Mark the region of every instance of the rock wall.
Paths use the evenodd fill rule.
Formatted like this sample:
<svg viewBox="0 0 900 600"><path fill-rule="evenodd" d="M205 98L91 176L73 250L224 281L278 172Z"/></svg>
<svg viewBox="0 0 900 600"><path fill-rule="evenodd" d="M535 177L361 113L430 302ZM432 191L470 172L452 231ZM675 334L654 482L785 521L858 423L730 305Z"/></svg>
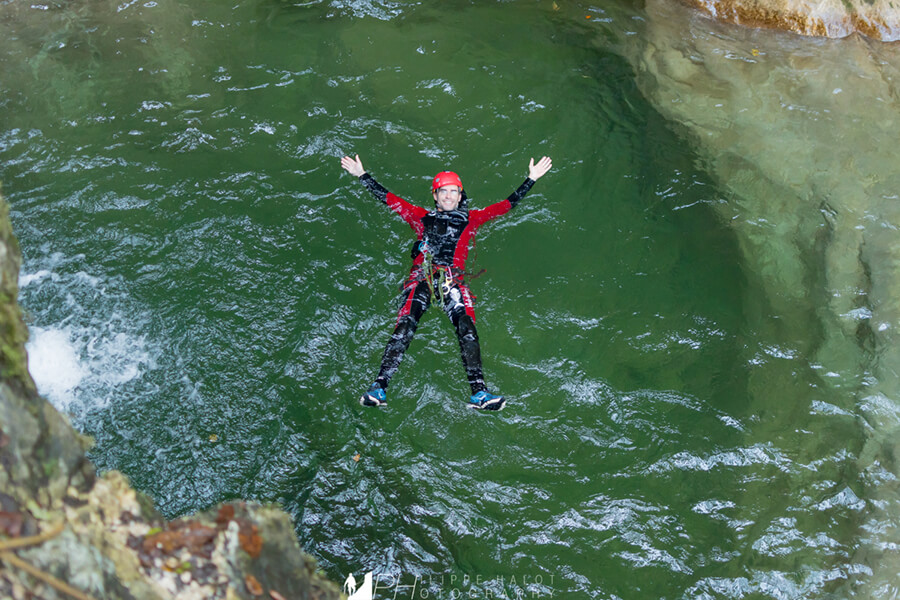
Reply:
<svg viewBox="0 0 900 600"><path fill-rule="evenodd" d="M623 52L635 69L636 81L644 95L693 149L702 168L717 181L722 196L711 204L737 238L750 286L763 294L745 308L748 320L772 340L783 340L812 366L812 373L793 367L750 371L748 386L757 411L784 398L780 390L800 387L814 391L810 401L825 399L856 419L865 442L856 459L860 495L867 502L853 558L871 572L855 579L833 597L894 598L900 590L900 553L895 542L900 534L900 301L900 201L900 174L889 148L900 133L900 47L857 36L836 40L802 38L781 32L741 28L717 22L688 7L665 0L646 1L646 31L623 42ZM806 462L827 454L834 442L823 436L794 451ZM810 419L809 403L793 401L797 428ZM757 435L778 440L781 423L766 435L759 425Z"/></svg>
<svg viewBox="0 0 900 600"><path fill-rule="evenodd" d="M21 256L10 224L7 204L0 196L0 598L87 599L209 599L213 598L334 599L343 597L336 585L317 572L315 561L299 549L290 517L278 508L240 502L224 504L208 512L166 523L155 511L150 500L131 488L122 474L111 472L98 476L85 453L91 442L77 433L59 412L38 395L28 371L24 345L28 335L17 301L17 285Z"/></svg>
<svg viewBox="0 0 900 600"><path fill-rule="evenodd" d="M746 26L782 29L805 35L840 38L857 32L881 41L895 41L900 39L900 7L889 0L683 0L688 4L704 11L721 20Z"/></svg>

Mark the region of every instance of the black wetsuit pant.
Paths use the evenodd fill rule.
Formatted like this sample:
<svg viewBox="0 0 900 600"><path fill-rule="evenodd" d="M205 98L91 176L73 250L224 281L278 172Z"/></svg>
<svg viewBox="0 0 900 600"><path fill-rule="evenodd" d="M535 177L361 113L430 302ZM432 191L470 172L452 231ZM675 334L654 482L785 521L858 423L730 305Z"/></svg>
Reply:
<svg viewBox="0 0 900 600"><path fill-rule="evenodd" d="M486 389L483 375L479 341L474 320L471 315L471 303L468 299L469 293L465 286L454 284L443 295L443 308L455 328L460 348L463 365L473 394ZM376 381L383 389L387 389L390 379L396 372L404 354L408 348L422 316L430 305L431 299L431 292L427 281L420 281L407 292L404 304L401 308L396 327L386 347ZM467 312L466 301L470 306Z"/></svg>

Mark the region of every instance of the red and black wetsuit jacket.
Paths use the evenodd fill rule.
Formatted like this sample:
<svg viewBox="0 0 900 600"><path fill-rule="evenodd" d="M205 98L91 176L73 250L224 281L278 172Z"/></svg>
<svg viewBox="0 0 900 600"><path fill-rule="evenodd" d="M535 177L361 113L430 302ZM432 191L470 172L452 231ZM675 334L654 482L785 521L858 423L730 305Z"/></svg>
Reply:
<svg viewBox="0 0 900 600"><path fill-rule="evenodd" d="M412 251L413 265L408 283L422 280L425 276L421 265L424 261L423 245L431 255L433 267L450 267L452 276L460 282L464 271L470 244L481 225L510 211L531 189L535 181L528 178L506 199L482 209L468 210L468 198L463 190L458 210L444 212L436 210L429 210L412 204L390 192L381 185L368 173L364 173L359 179L371 193L403 218L416 233L417 239Z"/></svg>

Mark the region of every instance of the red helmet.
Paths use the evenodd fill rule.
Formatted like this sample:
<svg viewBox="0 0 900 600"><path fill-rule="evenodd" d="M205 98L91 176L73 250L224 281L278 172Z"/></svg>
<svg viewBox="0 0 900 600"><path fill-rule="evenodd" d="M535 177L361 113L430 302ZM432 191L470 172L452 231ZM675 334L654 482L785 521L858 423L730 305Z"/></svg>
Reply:
<svg viewBox="0 0 900 600"><path fill-rule="evenodd" d="M462 189L463 186L460 177L454 172L448 171L444 171L437 174L434 178L432 184L432 191L435 192L440 188L449 185L455 185Z"/></svg>

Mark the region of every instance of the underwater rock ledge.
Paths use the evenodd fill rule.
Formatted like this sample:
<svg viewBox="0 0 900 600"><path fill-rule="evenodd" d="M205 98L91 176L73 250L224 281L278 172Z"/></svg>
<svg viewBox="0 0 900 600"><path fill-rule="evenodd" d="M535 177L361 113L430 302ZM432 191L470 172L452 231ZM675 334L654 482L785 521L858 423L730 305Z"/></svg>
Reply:
<svg viewBox="0 0 900 600"><path fill-rule="evenodd" d="M681 0L689 5L702 10L723 21L751 27L781 29L804 35L840 38L859 33L880 41L895 41L900 39L900 5L895 5L892 0Z"/></svg>
<svg viewBox="0 0 900 600"><path fill-rule="evenodd" d="M77 598L116 599L204 599L211 598L320 599L327 600L343 598L338 586L317 572L315 560L300 550L290 516L277 508L242 502L225 503L209 511L166 523L147 497L131 488L124 476L116 471L98 475L85 454L91 442L73 429L65 417L38 394L28 370L24 346L28 334L16 298L21 255L9 219L9 207L0 195L0 597L21 600L35 597L49 600Z"/></svg>

